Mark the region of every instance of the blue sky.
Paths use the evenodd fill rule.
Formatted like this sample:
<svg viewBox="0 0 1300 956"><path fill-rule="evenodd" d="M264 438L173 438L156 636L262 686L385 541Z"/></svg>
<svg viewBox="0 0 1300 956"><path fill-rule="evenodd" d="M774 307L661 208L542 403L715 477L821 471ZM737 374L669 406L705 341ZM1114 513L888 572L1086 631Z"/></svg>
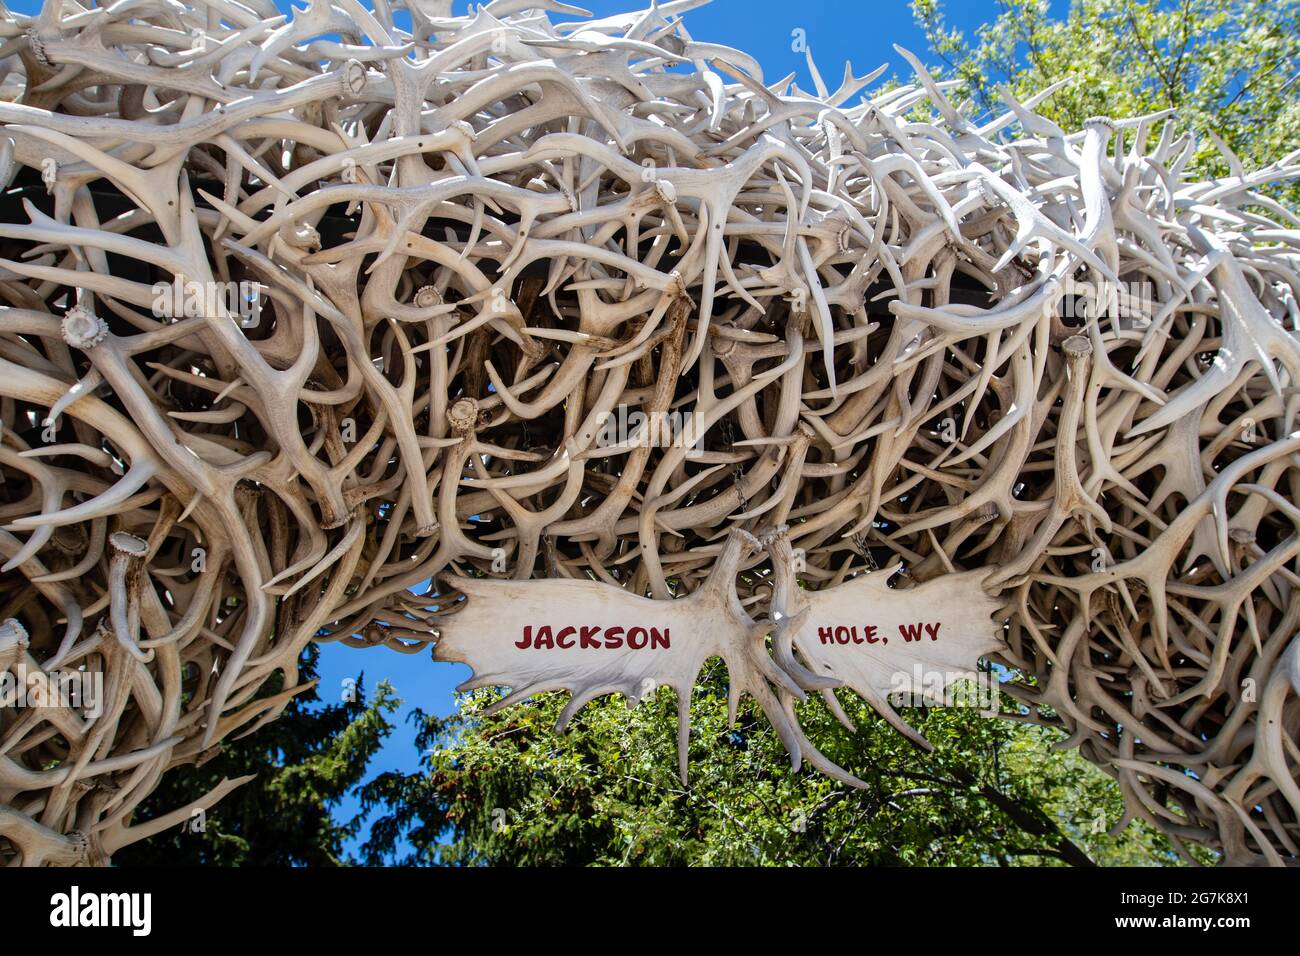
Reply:
<svg viewBox="0 0 1300 956"><path fill-rule="evenodd" d="M925 49L924 37L914 25L907 0L804 0L792 3L787 0L713 0L710 4L685 14L686 25L694 38L722 43L746 51L758 59L770 81L797 69L801 87L812 88L802 54L792 51L792 30L803 29L820 71L832 89L841 75L844 63L850 60L859 76L887 61L892 72L906 73L906 68L891 46L895 42L920 55ZM993 18L998 11L997 0L948 0L945 11L950 25L966 30ZM647 0L568 0L600 17L648 6ZM10 11L32 15L41 8L40 0L5 0ZM470 3L454 0L454 12L463 13L471 7ZM568 21L576 18L554 13L552 19ZM276 0L277 7L288 9L287 0ZM1052 8L1059 11L1065 3L1053 0ZM298 0L298 7L305 6L305 0Z"/></svg>
<svg viewBox="0 0 1300 956"><path fill-rule="evenodd" d="M803 53L793 50L792 36L801 29L824 79L831 89L837 86L847 60L859 76L888 63L888 74L906 75L907 66L891 47L896 42L925 59L925 40L913 22L907 1L871 2L863 0L781 0L716 0L686 15L687 28L695 39L722 43L746 51L760 62L769 83L793 71L801 88L813 89ZM404 701L395 731L372 765L372 774L388 770L415 771L419 765L414 729L406 718L413 706L444 715L453 709L454 686L469 675L464 665L434 663L428 654L404 655L382 649L361 651L326 643L320 657L321 696L336 702L345 679L364 671L367 689L386 679ZM947 4L948 25L968 31L998 14L997 0L956 0ZM571 0L599 17L644 7L649 0ZM8 7L17 13L35 13L41 5L35 0L10 0ZM359 807L351 797L337 810L340 817L351 817ZM463 13L470 4L457 1L454 10ZM1051 4L1058 13L1065 4L1061 0ZM289 4L276 0L282 9Z"/></svg>

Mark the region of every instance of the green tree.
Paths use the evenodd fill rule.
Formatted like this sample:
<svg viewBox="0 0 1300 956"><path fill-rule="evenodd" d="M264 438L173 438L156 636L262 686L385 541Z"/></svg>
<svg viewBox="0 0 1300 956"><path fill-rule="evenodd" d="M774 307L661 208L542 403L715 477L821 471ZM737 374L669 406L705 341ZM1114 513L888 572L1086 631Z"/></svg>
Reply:
<svg viewBox="0 0 1300 956"><path fill-rule="evenodd" d="M444 719L418 714L425 772L381 774L363 788L363 807L381 812L361 853L366 861L458 865L957 865L1037 863L1177 863L1164 838L1138 823L1114 838L1104 831L1120 817L1120 798L1112 782L1074 751L1051 751L1055 735L1040 728L983 718L973 709L908 709L905 714L937 747L931 755L919 751L852 694L839 697L859 730L849 735L818 700L800 706L800 719L821 751L867 783L866 789L847 786L809 768L795 774L775 733L750 701L742 705L735 729L727 727L725 671L717 660L709 662L693 697L689 784L683 787L676 770L676 702L665 688L630 711L620 698L604 698L584 708L564 734L552 730L567 695L549 694L489 716L484 711L498 695L485 690L461 696L459 711Z"/></svg>
<svg viewBox="0 0 1300 956"><path fill-rule="evenodd" d="M1047 0L999 0L1000 13L993 21L975 29L973 38L947 25L942 0L913 0L912 11L944 73L960 82L954 98L978 116L990 117L1006 110L998 95L1003 86L1021 101L1061 80L1066 84L1034 109L1070 132L1091 115L1133 116L1174 108L1179 128L1198 135L1198 147L1189 168L1205 178L1229 173L1229 165L1209 134L1218 135L1250 171L1281 159L1300 143L1300 0L1074 0L1063 18L1052 17Z"/></svg>
<svg viewBox="0 0 1300 956"><path fill-rule="evenodd" d="M300 865L331 866L345 864L344 843L359 833L360 818L340 820L335 816L342 797L362 781L368 764L393 729L386 717L400 706L389 685L382 681L368 702L359 677L355 702L323 703L314 689L294 698L281 717L246 737L226 740L220 753L200 766L181 768L167 775L136 814L143 821L189 803L211 790L221 779L256 774L256 778L229 794L207 815L201 833L177 827L121 850L113 859L119 865L189 865L200 864L266 866ZM300 663L301 680L314 679L319 651L314 645L306 648ZM278 673L261 691L269 696L281 690L282 678Z"/></svg>

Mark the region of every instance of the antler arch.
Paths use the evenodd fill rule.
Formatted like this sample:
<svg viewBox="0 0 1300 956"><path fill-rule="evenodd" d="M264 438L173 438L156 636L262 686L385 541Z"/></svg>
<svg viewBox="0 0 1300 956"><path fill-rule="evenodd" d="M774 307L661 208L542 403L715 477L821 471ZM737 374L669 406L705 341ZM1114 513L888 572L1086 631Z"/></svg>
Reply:
<svg viewBox="0 0 1300 956"><path fill-rule="evenodd" d="M902 562L913 584L984 567L1006 618L1004 662L1026 678L1004 687L1119 780L1129 809L1179 840L1215 843L1233 863L1297 856L1297 616L1297 221L1265 189L1297 172L1296 158L1204 183L1183 177L1195 144L1164 116L1093 120L1069 134L1018 102L983 126L963 116L913 58L917 80L847 106L879 73L811 94L765 78L745 53L692 39L680 17L695 0L580 24L562 3L494 1L468 17L430 16L421 5L317 1L286 20L267 2L85 6L48 0L37 18L6 14L0 162L12 213L0 228L0 460L2 671L47 673L83 664L107 674L105 710L0 708L0 853L18 862L97 860L187 814L132 825L132 812L167 768L205 757L225 736L275 718L300 686L295 661L312 639L422 652L460 602L456 575L588 578L662 600L704 589L727 540L750 534L773 544L735 559L738 606L758 612L791 586L776 555L801 548L805 587L831 588L873 566ZM603 425L623 408L653 420L689 411L698 442L602 441ZM761 693L784 707L796 690L823 690L770 617L778 651ZM260 313L248 314L245 289L261 287ZM286 690L259 695L276 671Z"/></svg>

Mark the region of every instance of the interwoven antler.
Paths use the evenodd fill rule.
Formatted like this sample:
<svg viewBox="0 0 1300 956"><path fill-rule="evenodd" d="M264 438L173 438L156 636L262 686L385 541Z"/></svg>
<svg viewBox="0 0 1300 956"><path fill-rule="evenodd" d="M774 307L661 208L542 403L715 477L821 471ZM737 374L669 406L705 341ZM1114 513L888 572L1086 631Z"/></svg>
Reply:
<svg viewBox="0 0 1300 956"><path fill-rule="evenodd" d="M462 603L457 576L592 578L661 601L700 590L736 529L802 550L804 587L831 588L862 570L901 560L913 583L984 567L1001 599L1019 719L1054 724L1121 783L1129 813L1241 862L1299 857L1300 569L1299 222L1266 188L1300 172L1296 154L1261 170L1197 183L1182 174L1196 146L1161 114L1063 131L1021 102L983 126L963 116L914 58L917 81L850 105L880 72L811 93L765 79L746 53L693 40L679 16L694 0L590 22L554 0L497 0L462 18L440 3L318 0L286 20L268 0L118 3L101 7L47 0L39 17L3 15L0 162L8 214L0 228L0 516L0 673L103 672L102 714L80 706L0 707L0 858L22 863L104 861L119 847L187 819L192 808L135 824L131 814L164 772L276 717L302 686L295 662L312 639L420 652ZM740 607L770 605L780 572L765 551L732 553ZM687 439L650 440L654 423L687 422ZM802 670L781 640L770 667ZM260 693L278 671L284 691Z"/></svg>

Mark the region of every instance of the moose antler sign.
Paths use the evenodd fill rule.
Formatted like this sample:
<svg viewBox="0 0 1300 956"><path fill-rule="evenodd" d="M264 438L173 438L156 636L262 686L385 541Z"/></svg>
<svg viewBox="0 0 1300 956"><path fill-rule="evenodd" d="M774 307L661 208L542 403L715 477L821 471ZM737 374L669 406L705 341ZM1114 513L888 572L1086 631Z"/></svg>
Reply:
<svg viewBox="0 0 1300 956"><path fill-rule="evenodd" d="M495 711L541 691L564 689L573 694L560 719L561 728L589 699L619 692L633 705L657 686L673 687L679 699L679 768L685 783L690 694L704 661L716 655L728 666L733 700L751 694L777 729L797 768L803 756L816 751L799 728L789 701L811 690L848 685L918 743L929 746L884 700L887 693L923 694L975 673L977 659L1002 649L993 615L999 605L979 587L980 571L943 578L907 591L890 589L886 573L867 574L822 592L787 587L796 575L785 526L760 540L737 528L730 533L705 582L688 596L674 600L652 600L595 580L556 579L526 582L458 577L451 582L467 598L459 612L441 622L434 659L467 663L475 673L460 689L507 685L513 691L490 708ZM738 597L734 583L744 557L772 545L778 588L786 587L770 619L755 619ZM851 775L817 755L836 776L852 780Z"/></svg>

